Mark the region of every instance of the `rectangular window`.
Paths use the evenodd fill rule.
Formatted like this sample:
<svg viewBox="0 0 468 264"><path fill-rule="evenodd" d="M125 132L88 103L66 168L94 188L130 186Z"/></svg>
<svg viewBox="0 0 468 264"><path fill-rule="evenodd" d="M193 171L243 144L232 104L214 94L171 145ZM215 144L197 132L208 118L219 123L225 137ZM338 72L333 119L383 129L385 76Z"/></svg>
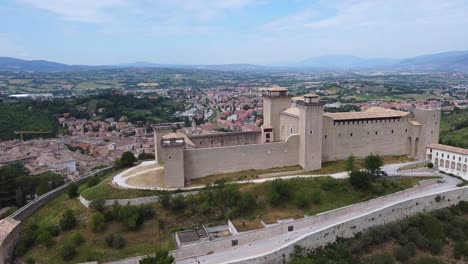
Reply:
<svg viewBox="0 0 468 264"><path fill-rule="evenodd" d="M294 226L288 226L288 232L290 232L294 230Z"/></svg>
<svg viewBox="0 0 468 264"><path fill-rule="evenodd" d="M235 240L231 240L232 242L232 246L237 246L238 245L238 241L236 238Z"/></svg>

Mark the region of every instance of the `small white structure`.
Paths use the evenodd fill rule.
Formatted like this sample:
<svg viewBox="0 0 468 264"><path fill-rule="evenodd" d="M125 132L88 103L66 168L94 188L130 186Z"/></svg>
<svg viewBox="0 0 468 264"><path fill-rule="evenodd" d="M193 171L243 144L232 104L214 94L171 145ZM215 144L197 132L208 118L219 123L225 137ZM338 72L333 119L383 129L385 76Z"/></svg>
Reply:
<svg viewBox="0 0 468 264"><path fill-rule="evenodd" d="M468 181L468 149L460 148L446 145L438 144L429 144L426 149L426 158L432 162L438 170L448 173L451 173L457 176L459 176Z"/></svg>

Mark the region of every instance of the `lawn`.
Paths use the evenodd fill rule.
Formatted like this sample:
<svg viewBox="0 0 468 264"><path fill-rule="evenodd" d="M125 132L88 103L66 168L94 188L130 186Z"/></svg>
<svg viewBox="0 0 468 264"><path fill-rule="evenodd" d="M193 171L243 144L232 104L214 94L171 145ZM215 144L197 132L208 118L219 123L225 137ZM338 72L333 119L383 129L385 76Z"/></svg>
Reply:
<svg viewBox="0 0 468 264"><path fill-rule="evenodd" d="M332 174L341 172L345 171L345 160L340 160L338 161L331 161L322 163L322 168L318 170L310 171L305 172L300 174L323 175ZM415 160L405 155L401 155L403 156L383 156L385 165L389 164L402 163L413 161ZM358 168L363 168L363 165L364 159L356 159L356 164Z"/></svg>
<svg viewBox="0 0 468 264"><path fill-rule="evenodd" d="M207 176L202 178L195 179L191 181L191 186L200 185L204 185L213 184L217 181L221 180L230 181L237 181L255 179L259 178L258 176L262 174L293 171L302 170L302 168L298 165L294 165L296 166L291 166L279 167L267 169L255 169L236 172L230 173L223 173L212 175Z"/></svg>
<svg viewBox="0 0 468 264"><path fill-rule="evenodd" d="M93 187L86 189L79 194L87 200L108 199L124 199L156 195L160 193L159 191L148 190L126 189L116 187L111 184L113 177L122 171L117 171L103 176L103 180L100 183Z"/></svg>

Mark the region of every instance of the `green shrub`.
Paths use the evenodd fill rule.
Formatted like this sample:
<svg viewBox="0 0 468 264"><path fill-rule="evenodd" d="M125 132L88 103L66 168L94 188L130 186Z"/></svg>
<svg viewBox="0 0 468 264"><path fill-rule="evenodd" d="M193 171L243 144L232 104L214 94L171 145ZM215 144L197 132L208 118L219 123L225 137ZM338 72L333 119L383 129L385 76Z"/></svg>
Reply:
<svg viewBox="0 0 468 264"><path fill-rule="evenodd" d="M186 204L183 196L181 195L174 195L170 200L170 210L175 211L183 210L186 206Z"/></svg>
<svg viewBox="0 0 468 264"><path fill-rule="evenodd" d="M139 263L140 264L170 264L174 263L174 258L171 256L170 256L168 251L164 250L159 250L161 251L157 251L154 255L147 256L140 260Z"/></svg>
<svg viewBox="0 0 468 264"><path fill-rule="evenodd" d="M338 187L338 180L334 178L330 177L324 177L320 179L319 178L321 190L322 189L326 191L330 191L336 188L337 185Z"/></svg>
<svg viewBox="0 0 468 264"><path fill-rule="evenodd" d="M78 231L74 231L68 238L69 243L74 246L77 247L83 243L84 241L84 239L82 235Z"/></svg>
<svg viewBox="0 0 468 264"><path fill-rule="evenodd" d="M461 201L458 205L458 209L459 207L461 211L465 213L468 213L468 202L466 201Z"/></svg>
<svg viewBox="0 0 468 264"><path fill-rule="evenodd" d="M60 249L60 255L62 256L63 260L67 261L71 260L75 257L76 253L75 246L69 243L66 243L62 245Z"/></svg>
<svg viewBox="0 0 468 264"><path fill-rule="evenodd" d="M427 165L427 167L431 169L434 168L434 164L431 162L430 161Z"/></svg>
<svg viewBox="0 0 468 264"><path fill-rule="evenodd" d="M453 251L455 258L460 259L458 258L464 257L468 257L468 245L465 241L461 240L459 240L454 244Z"/></svg>
<svg viewBox="0 0 468 264"><path fill-rule="evenodd" d="M143 218L141 214L140 208L136 206L127 205L122 207L121 207L118 213L118 219L124 226L130 230L135 230L139 228L141 226L143 222Z"/></svg>
<svg viewBox="0 0 468 264"><path fill-rule="evenodd" d="M362 261L362 264L394 264L395 262L395 260L393 256L389 254L379 254L375 255L368 257Z"/></svg>
<svg viewBox="0 0 468 264"><path fill-rule="evenodd" d="M305 190L301 190L297 192L296 193L294 199L295 204L298 208L302 208L303 209L308 207L309 205L309 199L308 195Z"/></svg>
<svg viewBox="0 0 468 264"><path fill-rule="evenodd" d="M97 185L98 183L99 185L100 179L97 177L92 177L88 179L86 184L87 184L88 187L93 187Z"/></svg>
<svg viewBox="0 0 468 264"><path fill-rule="evenodd" d="M170 209L170 203L172 196L169 192L164 192L159 195L159 199L162 205L165 209Z"/></svg>
<svg viewBox="0 0 468 264"><path fill-rule="evenodd" d="M103 214L99 212L94 212L90 219L90 226L92 231L95 232L101 232L104 230L105 224L105 218Z"/></svg>
<svg viewBox="0 0 468 264"><path fill-rule="evenodd" d="M431 257L419 257L419 258L415 260L412 264L445 264L445 262L437 258Z"/></svg>
<svg viewBox="0 0 468 264"><path fill-rule="evenodd" d="M67 209L63 215L59 223L61 230L69 230L73 229L76 225L76 219L74 213L71 209Z"/></svg>
<svg viewBox="0 0 468 264"><path fill-rule="evenodd" d="M150 205L146 205L148 204L144 205L141 205L140 207L140 211L143 218L150 218L154 216L155 214L154 208Z"/></svg>
<svg viewBox="0 0 468 264"><path fill-rule="evenodd" d="M316 191L313 191L311 195L311 199L314 204L320 204L322 199L321 192L318 190L314 190Z"/></svg>
<svg viewBox="0 0 468 264"><path fill-rule="evenodd" d="M270 183L268 190L267 195L268 200L271 205L276 206L287 200L291 198L293 193L291 187L289 183L281 179L276 179Z"/></svg>
<svg viewBox="0 0 468 264"><path fill-rule="evenodd" d="M372 178L373 176L366 171L358 170L354 170L356 171L351 171L349 174L349 181L352 186L358 189L365 190L369 190L371 186Z"/></svg>
<svg viewBox="0 0 468 264"><path fill-rule="evenodd" d="M91 201L91 203L89 205L90 208L94 210L103 213L105 209L104 204L105 206L105 200L103 199L98 199Z"/></svg>
<svg viewBox="0 0 468 264"><path fill-rule="evenodd" d="M106 235L105 240L107 246L115 249L119 249L124 247L126 243L125 239L119 234L111 234L107 236Z"/></svg>
<svg viewBox="0 0 468 264"><path fill-rule="evenodd" d="M397 260L401 261L405 261L409 259L411 257L415 255L416 251L416 246L415 244L410 242L408 244L401 246L397 249L396 250L394 254Z"/></svg>
<svg viewBox="0 0 468 264"><path fill-rule="evenodd" d="M420 215L421 222L420 229L423 235L427 237L428 239L433 240L443 240L445 236L443 227L439 221L438 219L431 215Z"/></svg>
<svg viewBox="0 0 468 264"><path fill-rule="evenodd" d="M68 186L67 191L67 193L69 197L70 198L74 198L78 196L78 185L76 183L72 183Z"/></svg>

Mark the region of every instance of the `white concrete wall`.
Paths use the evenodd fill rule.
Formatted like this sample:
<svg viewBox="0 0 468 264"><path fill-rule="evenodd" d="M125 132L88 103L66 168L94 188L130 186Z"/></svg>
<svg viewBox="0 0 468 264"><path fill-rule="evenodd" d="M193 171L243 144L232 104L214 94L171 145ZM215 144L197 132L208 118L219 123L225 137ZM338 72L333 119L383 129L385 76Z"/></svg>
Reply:
<svg viewBox="0 0 468 264"><path fill-rule="evenodd" d="M208 254L208 252L217 251L227 249L232 247L232 239L238 239L238 245L244 245L273 236L286 233L288 232L288 226L293 225L295 230L297 230L308 227L312 225L336 218L338 216L352 212L360 211L364 213L368 211L370 201L360 203L341 208L313 216L299 219L292 222L252 231L244 232L234 237L223 238L218 240L199 244L195 246L191 246L170 252L177 259L182 259L190 257ZM436 184L437 180L428 180L420 183L419 186L399 192L400 194L409 192L414 193L414 189L427 188L429 185ZM393 194L381 197L372 200L373 205L377 201L391 201L395 198ZM388 216L388 212L387 214L382 214L382 219ZM468 189L466 189L467 197L463 200L468 200ZM399 214L396 214L396 219L401 219ZM265 264L269 262L261 262ZM402 208L406 206L405 203ZM379 221L374 222L378 223Z"/></svg>
<svg viewBox="0 0 468 264"><path fill-rule="evenodd" d="M278 142L262 144L255 144L212 148L184 150L184 161L185 168L184 172L186 180L199 178L214 174L234 172L251 169L264 169L276 167L298 165L299 135L291 135L286 142Z"/></svg>
<svg viewBox="0 0 468 264"><path fill-rule="evenodd" d="M266 263L270 264L275 263L284 263L294 251L294 246L298 245L304 248L313 249L323 247L336 241L337 238L352 238L356 233L364 231L368 228L393 222L403 219L408 216L412 216L422 212L427 212L455 205L464 200L468 200L468 190L466 187L445 192L440 194L430 195L395 204L378 211L370 212L368 214L358 217L324 228L320 230L316 230L297 239L279 250L251 259L232 263ZM440 202L434 201L437 195L443 198Z"/></svg>
<svg viewBox="0 0 468 264"><path fill-rule="evenodd" d="M439 170L447 173L451 173L457 176L459 176L468 181L468 155L461 154L447 151L443 150L433 149L427 148L426 156L434 165Z"/></svg>

